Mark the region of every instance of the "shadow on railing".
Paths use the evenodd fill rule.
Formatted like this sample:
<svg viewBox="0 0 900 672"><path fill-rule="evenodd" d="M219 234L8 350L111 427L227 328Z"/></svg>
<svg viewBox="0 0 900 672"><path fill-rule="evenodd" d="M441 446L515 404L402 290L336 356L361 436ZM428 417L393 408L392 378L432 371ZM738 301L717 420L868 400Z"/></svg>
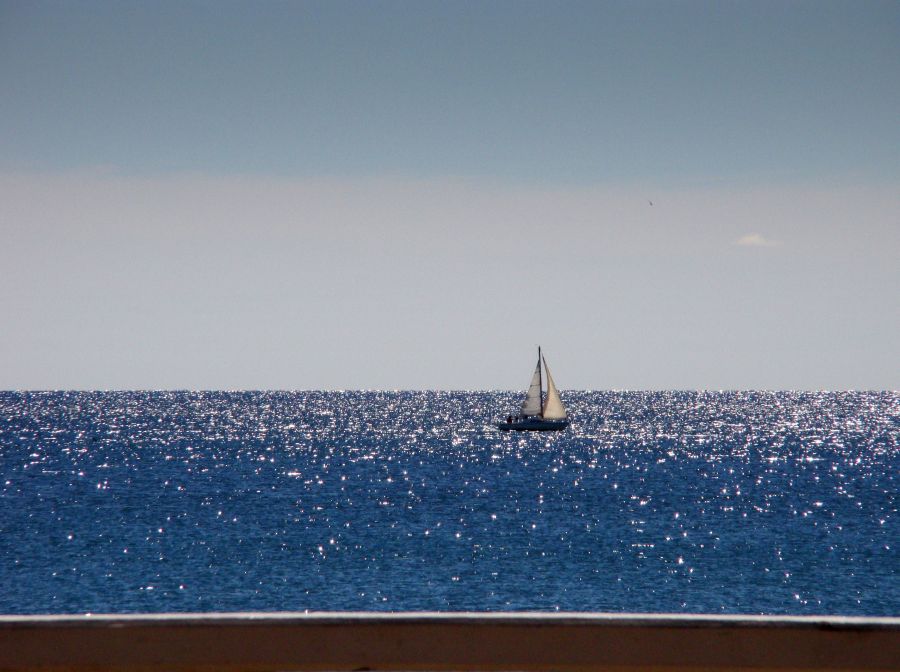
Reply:
<svg viewBox="0 0 900 672"><path fill-rule="evenodd" d="M38 616L0 616L0 670L165 670L170 671L205 670L231 671L501 670L540 671L637 670L900 670L900 618L707 616L515 613L337 613L288 613Z"/></svg>

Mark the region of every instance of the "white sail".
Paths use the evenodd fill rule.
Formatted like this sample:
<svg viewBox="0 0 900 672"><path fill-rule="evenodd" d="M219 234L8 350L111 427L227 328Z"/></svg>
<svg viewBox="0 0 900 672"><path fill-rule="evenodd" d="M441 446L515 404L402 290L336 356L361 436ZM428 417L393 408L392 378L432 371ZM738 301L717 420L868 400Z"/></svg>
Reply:
<svg viewBox="0 0 900 672"><path fill-rule="evenodd" d="M542 415L544 419L551 420L561 420L566 418L567 414L551 375L545 359L543 361L546 372L548 389L547 392L547 397L543 407Z"/></svg>
<svg viewBox="0 0 900 672"><path fill-rule="evenodd" d="M537 416L541 414L541 362L539 358L525 399L522 404L520 414L527 417L532 416Z"/></svg>

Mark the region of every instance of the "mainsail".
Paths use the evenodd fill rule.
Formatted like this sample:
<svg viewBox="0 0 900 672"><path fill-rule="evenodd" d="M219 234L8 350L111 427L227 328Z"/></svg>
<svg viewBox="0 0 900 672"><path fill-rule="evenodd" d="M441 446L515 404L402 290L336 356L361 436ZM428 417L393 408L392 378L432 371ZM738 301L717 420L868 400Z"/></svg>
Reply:
<svg viewBox="0 0 900 672"><path fill-rule="evenodd" d="M541 359L540 355L525 399L522 404L520 414L526 417L541 415Z"/></svg>
<svg viewBox="0 0 900 672"><path fill-rule="evenodd" d="M542 358L547 377L547 396L543 407L542 418L550 420L558 420L565 419L567 414L551 375L549 368L546 363L546 360ZM538 397L540 396L540 392L538 392ZM529 396L531 392L529 389Z"/></svg>

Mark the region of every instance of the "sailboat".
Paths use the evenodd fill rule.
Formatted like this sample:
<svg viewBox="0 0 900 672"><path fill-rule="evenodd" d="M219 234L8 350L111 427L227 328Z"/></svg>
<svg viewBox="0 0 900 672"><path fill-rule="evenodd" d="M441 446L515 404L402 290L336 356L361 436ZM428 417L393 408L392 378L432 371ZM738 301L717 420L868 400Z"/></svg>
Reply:
<svg viewBox="0 0 900 672"><path fill-rule="evenodd" d="M504 431L557 431L565 429L569 423L566 410L562 402L546 362L538 346L538 358L532 379L519 413L515 416L509 415L505 422L496 423L497 428ZM547 389L546 398L542 401L542 363L547 379Z"/></svg>

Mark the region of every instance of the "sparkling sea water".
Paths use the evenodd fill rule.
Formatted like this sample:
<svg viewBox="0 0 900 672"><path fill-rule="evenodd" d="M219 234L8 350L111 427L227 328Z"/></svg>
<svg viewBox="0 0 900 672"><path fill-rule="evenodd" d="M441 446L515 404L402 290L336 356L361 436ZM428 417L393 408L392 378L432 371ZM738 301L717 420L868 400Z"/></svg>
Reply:
<svg viewBox="0 0 900 672"><path fill-rule="evenodd" d="M517 408L520 392L224 392L0 393L0 613L165 612L263 610L575 610L630 612L900 615L897 509L900 459L900 393L660 392L569 392L562 392L573 422L559 434L497 432L491 424Z"/></svg>

